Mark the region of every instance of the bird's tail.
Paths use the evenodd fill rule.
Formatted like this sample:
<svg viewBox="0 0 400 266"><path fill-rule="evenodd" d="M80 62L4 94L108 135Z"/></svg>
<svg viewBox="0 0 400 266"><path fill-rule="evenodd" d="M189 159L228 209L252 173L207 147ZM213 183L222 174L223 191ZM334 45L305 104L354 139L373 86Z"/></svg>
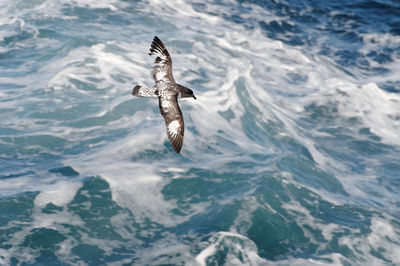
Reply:
<svg viewBox="0 0 400 266"><path fill-rule="evenodd" d="M138 97L150 97L155 98L153 97L158 97L158 90L154 87L149 88L142 86L138 85L134 87L132 91L132 95Z"/></svg>

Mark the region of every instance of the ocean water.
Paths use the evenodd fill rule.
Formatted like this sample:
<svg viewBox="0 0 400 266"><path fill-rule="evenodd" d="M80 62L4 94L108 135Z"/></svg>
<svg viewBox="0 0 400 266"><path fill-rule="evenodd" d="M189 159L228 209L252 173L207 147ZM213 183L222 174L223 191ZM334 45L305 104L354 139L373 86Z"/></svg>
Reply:
<svg viewBox="0 0 400 266"><path fill-rule="evenodd" d="M194 1L62 0L0 0L0 265L400 265L400 3L395 0L346 0ZM194 90L198 99L180 99L186 126L184 146L180 155L176 154L169 143L157 100L131 97L131 90L137 84L152 86L151 68L154 59L146 55L155 34L164 42L173 59L175 80Z"/></svg>

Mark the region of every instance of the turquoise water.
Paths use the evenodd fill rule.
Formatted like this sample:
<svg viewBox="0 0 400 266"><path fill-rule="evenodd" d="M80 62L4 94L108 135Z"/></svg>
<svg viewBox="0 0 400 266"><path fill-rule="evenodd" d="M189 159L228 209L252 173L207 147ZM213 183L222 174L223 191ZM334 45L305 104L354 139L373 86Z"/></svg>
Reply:
<svg viewBox="0 0 400 266"><path fill-rule="evenodd" d="M251 1L127 1L117 0L85 1L18 0L0 2L0 265L400 265L400 78L400 5L395 1ZM155 34L164 42L173 59L175 80L193 89L198 99L180 99L186 127L185 140L181 154L175 154L169 142L156 99L132 98L131 91L136 84L152 86L151 70L153 59L146 54Z"/></svg>

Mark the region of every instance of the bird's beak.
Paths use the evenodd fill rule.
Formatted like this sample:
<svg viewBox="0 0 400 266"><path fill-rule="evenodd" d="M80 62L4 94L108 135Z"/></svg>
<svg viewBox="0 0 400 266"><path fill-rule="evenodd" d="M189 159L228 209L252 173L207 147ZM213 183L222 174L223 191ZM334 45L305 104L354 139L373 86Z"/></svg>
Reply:
<svg viewBox="0 0 400 266"><path fill-rule="evenodd" d="M194 96L193 94L193 98L196 99L198 99Z"/></svg>

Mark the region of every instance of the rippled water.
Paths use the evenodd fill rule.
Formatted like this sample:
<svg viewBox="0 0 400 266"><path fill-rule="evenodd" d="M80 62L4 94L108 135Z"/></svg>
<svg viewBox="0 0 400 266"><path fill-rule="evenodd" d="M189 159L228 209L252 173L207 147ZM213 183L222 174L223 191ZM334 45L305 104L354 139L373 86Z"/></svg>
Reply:
<svg viewBox="0 0 400 266"><path fill-rule="evenodd" d="M254 1L206 1L40 0L0 1L0 265L368 265L400 265L400 48L400 4L396 1ZM150 72L153 60L147 54L152 38L156 35L163 41L173 58L175 80L195 90L198 100L180 99L186 125L185 140L181 154L177 155L169 144L156 99L132 98L131 91L136 84L150 86L154 83Z"/></svg>

